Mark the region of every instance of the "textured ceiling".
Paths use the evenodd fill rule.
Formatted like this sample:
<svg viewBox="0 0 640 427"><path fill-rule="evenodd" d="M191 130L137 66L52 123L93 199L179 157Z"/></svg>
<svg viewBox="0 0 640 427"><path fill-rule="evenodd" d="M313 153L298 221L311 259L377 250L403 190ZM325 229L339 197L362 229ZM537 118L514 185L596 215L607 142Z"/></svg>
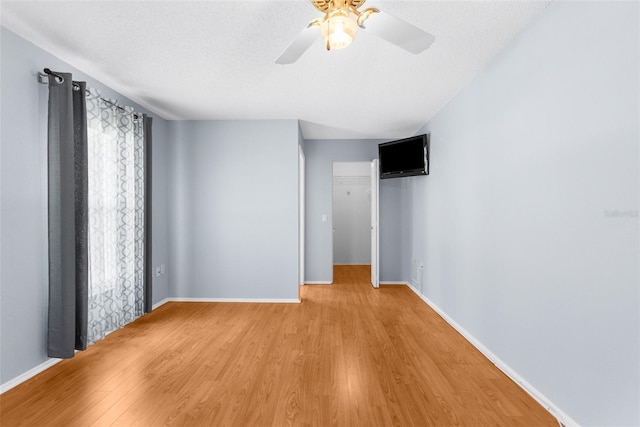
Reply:
<svg viewBox="0 0 640 427"><path fill-rule="evenodd" d="M360 30L353 44L344 50L326 52L320 37L295 64L278 66L274 61L304 27L319 14L309 1L4 1L0 3L2 25L13 31L166 119L300 119L305 139L370 138L398 138L413 135L468 82L525 26L547 5L549 1L368 1L365 6L375 6L435 35L435 43L425 52L414 55Z"/></svg>

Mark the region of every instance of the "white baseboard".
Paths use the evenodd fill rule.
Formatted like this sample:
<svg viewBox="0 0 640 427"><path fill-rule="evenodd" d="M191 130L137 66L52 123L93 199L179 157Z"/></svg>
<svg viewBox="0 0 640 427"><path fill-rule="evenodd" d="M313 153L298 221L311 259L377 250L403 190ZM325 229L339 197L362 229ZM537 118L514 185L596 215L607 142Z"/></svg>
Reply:
<svg viewBox="0 0 640 427"><path fill-rule="evenodd" d="M300 299L270 299L238 298L169 298L166 300L173 302L208 302L231 303L300 303Z"/></svg>
<svg viewBox="0 0 640 427"><path fill-rule="evenodd" d="M331 285L332 283L332 281L306 281L305 280L304 285Z"/></svg>
<svg viewBox="0 0 640 427"><path fill-rule="evenodd" d="M0 394L4 393L9 390L24 382L54 365L60 362L65 359L51 358L45 362L10 380L0 385Z"/></svg>
<svg viewBox="0 0 640 427"><path fill-rule="evenodd" d="M166 298L157 303L152 306L152 310L154 310L167 303L168 301L169 303L169 298Z"/></svg>
<svg viewBox="0 0 640 427"><path fill-rule="evenodd" d="M433 302L423 295L411 284L406 284L410 289L468 341L490 361L546 409L561 423L567 427L578 427L579 424L554 404L539 391L519 375L510 367L493 353L479 341L458 324Z"/></svg>

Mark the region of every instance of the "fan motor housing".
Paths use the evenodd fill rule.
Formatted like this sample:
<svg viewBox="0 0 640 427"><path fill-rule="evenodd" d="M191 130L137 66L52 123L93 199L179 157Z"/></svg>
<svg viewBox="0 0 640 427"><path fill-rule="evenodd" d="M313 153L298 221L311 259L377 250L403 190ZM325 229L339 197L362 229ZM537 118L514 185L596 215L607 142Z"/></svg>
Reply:
<svg viewBox="0 0 640 427"><path fill-rule="evenodd" d="M311 0L311 1L315 8L324 13L336 8L342 8L344 7L357 9L364 4L366 0Z"/></svg>

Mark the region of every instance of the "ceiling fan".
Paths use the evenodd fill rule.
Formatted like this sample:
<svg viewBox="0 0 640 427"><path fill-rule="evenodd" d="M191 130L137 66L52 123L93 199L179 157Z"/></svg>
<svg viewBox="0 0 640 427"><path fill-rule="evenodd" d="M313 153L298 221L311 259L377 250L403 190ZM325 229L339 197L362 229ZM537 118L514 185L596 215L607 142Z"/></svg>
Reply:
<svg viewBox="0 0 640 427"><path fill-rule="evenodd" d="M412 53L417 54L427 49L436 40L434 36L410 24L376 8L368 8L361 11L357 10L364 4L366 0L311 0L313 6L325 15L310 22L306 27L280 56L275 62L279 64L290 64L298 60L301 55L310 47L317 37L317 26L325 42L327 50L345 48L354 40L358 27Z"/></svg>

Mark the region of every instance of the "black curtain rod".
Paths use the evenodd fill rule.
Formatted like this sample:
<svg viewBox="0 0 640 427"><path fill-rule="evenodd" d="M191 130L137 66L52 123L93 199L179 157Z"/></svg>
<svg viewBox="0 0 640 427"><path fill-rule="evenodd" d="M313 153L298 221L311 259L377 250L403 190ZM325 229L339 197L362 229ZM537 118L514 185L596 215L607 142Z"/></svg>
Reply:
<svg viewBox="0 0 640 427"><path fill-rule="evenodd" d="M45 74L54 76L59 82L60 83L64 82L64 77L58 74L53 72L48 68L44 68L43 70ZM126 112L126 110L122 107L111 101L107 99L100 97L101 100L115 107L124 112ZM133 113L134 119L138 119L142 117L135 112Z"/></svg>

